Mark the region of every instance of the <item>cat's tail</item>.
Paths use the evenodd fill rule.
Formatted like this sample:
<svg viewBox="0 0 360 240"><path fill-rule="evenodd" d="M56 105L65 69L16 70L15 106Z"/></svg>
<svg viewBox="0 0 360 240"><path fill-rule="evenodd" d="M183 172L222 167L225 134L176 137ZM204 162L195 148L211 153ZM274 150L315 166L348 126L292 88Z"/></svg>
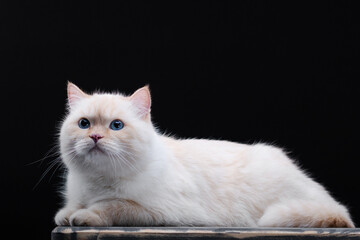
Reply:
<svg viewBox="0 0 360 240"><path fill-rule="evenodd" d="M325 204L311 201L297 200L286 202L274 204L268 207L261 218L259 219L258 224L261 227L303 227L326 228L353 228L355 227L346 208L338 203Z"/></svg>

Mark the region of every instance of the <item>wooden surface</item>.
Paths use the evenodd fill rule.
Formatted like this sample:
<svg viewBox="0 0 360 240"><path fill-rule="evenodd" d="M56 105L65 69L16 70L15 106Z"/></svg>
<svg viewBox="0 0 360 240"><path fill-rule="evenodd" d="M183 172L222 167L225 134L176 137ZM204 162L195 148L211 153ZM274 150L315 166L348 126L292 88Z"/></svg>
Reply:
<svg viewBox="0 0 360 240"><path fill-rule="evenodd" d="M193 239L235 239L252 240L267 239L296 240L304 239L308 240L319 239L354 239L360 239L360 228L351 229L347 228L223 228L191 227L99 227L56 227L52 233L51 240L104 240L127 239Z"/></svg>

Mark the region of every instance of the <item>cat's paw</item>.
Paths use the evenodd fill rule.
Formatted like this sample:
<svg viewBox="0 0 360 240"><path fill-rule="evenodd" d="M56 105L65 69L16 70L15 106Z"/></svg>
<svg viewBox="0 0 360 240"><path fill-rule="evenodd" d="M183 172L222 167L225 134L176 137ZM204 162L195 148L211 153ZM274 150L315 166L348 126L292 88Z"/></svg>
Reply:
<svg viewBox="0 0 360 240"><path fill-rule="evenodd" d="M106 222L102 219L101 219L99 215L92 211L87 209L80 209L71 215L69 219L69 222L71 226L107 226Z"/></svg>
<svg viewBox="0 0 360 240"><path fill-rule="evenodd" d="M73 213L76 210L72 209L64 208L60 210L59 210L55 216L55 221L56 225L61 226L66 226L70 225L69 218Z"/></svg>

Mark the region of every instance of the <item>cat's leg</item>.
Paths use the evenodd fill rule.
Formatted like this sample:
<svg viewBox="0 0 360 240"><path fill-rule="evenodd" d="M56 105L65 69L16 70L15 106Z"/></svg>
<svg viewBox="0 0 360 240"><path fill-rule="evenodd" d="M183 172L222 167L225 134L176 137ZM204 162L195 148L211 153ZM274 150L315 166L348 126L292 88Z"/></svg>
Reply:
<svg viewBox="0 0 360 240"><path fill-rule="evenodd" d="M80 205L68 205L58 211L54 218L56 225L61 226L66 226L70 225L70 223L69 219L72 214L82 208L84 207Z"/></svg>
<svg viewBox="0 0 360 240"><path fill-rule="evenodd" d="M73 226L103 226L126 225L156 225L160 223L160 215L152 212L146 209L140 205L133 201L129 200L113 200L109 201L104 201L96 203L92 205L88 208L79 210L73 213L70 218L70 224Z"/></svg>
<svg viewBox="0 0 360 240"><path fill-rule="evenodd" d="M329 204L323 204L318 202L298 200L298 201L283 202L274 204L268 207L261 218L259 219L258 224L261 227L304 227L327 228L333 227L342 228L351 228L355 227L346 209L342 206L335 203Z"/></svg>

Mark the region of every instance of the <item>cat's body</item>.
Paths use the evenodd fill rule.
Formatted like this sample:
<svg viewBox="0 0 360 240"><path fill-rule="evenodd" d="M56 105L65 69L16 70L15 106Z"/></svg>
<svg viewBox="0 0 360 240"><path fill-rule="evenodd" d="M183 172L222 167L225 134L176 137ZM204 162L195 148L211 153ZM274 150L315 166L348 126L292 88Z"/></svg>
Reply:
<svg viewBox="0 0 360 240"><path fill-rule="evenodd" d="M89 225L100 226L123 225L168 225L255 227L354 227L347 210L330 196L323 187L306 176L280 149L263 144L247 145L224 141L188 139L180 140L158 134L151 124L150 117L150 96L147 88L140 89L130 97L111 94L86 95L73 85L69 83L68 92L71 111L62 127L60 140L63 160L68 169L66 189L66 206L56 214L55 220L58 225ZM120 119L125 123L122 129L114 131L108 127L113 119ZM85 129L79 128L78 123L81 118L88 118L91 125ZM93 134L101 137L95 140Z"/></svg>

